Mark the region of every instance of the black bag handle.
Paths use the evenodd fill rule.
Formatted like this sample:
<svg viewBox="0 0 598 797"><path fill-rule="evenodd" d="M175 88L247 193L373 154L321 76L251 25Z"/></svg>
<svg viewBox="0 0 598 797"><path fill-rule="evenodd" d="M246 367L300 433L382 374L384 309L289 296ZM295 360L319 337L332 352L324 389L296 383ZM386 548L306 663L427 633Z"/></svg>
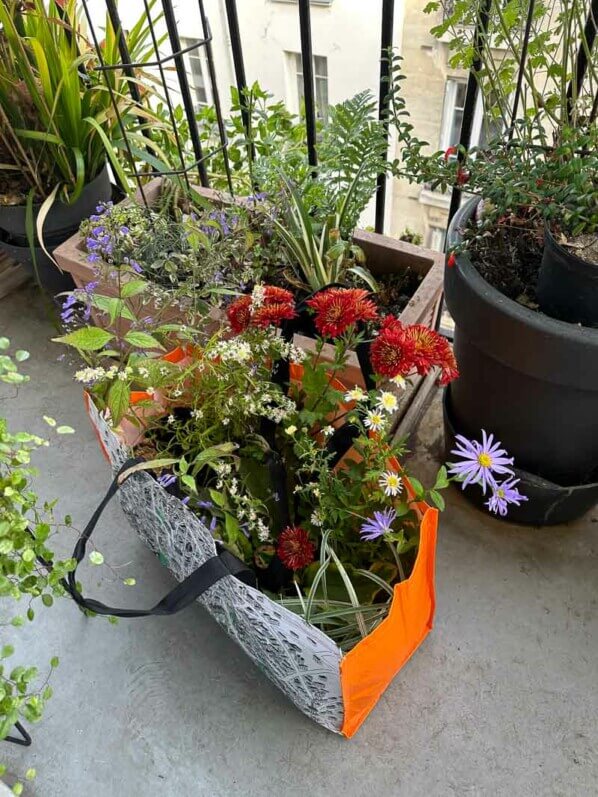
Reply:
<svg viewBox="0 0 598 797"><path fill-rule="evenodd" d="M217 543L219 552L209 559L183 580L152 608L139 610L111 607L99 601L83 596L76 583L76 570L85 555L88 542L105 508L127 478L133 473L132 468L144 460L140 458L131 458L124 463L110 485L105 495L86 526L75 546L73 557L78 565L69 573L63 584L71 596L80 607L101 615L107 615L125 618L133 618L157 615L173 615L188 606L224 576L232 575L250 586L256 586L255 573L222 545Z"/></svg>

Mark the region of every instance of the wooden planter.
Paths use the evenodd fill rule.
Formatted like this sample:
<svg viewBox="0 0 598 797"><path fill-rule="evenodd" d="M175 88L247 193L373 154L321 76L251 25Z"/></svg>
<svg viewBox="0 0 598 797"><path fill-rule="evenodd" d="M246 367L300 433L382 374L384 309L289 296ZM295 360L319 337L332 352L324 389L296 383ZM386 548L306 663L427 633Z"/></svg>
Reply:
<svg viewBox="0 0 598 797"><path fill-rule="evenodd" d="M423 276L422 282L399 317L404 324L421 324L433 328L441 302L444 270L444 254L426 249L384 235L357 229L352 240L365 251L368 267L375 276L404 271L409 268ZM394 419L393 426L396 435L406 437L415 429L433 394L435 383L434 374L425 378L415 377L413 387L397 394L400 399L400 409ZM57 248L53 254L60 267L71 274L76 285L82 287L96 278L93 264L88 262L82 234L77 233ZM361 383L361 373L355 353L349 357L348 368L342 378L348 382ZM231 198L212 189L196 188L197 192L217 205L228 204ZM158 198L162 178L156 178L143 189L149 204ZM308 351L313 349L314 340L297 334L295 343ZM107 295L115 295L115 285L102 280L98 290ZM332 347L326 344L322 356L324 360L332 360ZM177 321L177 312L174 308L169 321ZM151 315L151 306L147 305L147 314ZM134 201L126 198L125 202Z"/></svg>

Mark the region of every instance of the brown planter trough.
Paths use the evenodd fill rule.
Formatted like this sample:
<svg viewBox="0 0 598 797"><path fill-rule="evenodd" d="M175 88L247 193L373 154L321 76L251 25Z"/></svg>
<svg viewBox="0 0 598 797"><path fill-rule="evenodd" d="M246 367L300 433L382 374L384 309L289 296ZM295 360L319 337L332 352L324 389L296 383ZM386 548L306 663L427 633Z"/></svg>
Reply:
<svg viewBox="0 0 598 797"><path fill-rule="evenodd" d="M409 268L423 276L421 283L399 317L404 324L421 324L434 328L441 302L444 270L444 254L413 245L385 235L357 229L352 240L365 252L368 267L375 276L404 271ZM433 395L436 380L430 374L427 378L416 377L408 390L397 394L400 399L400 409L394 419L393 427L397 436L406 437L415 429ZM96 279L93 266L88 262L82 235L77 233L57 248L53 254L61 269L71 274L76 285L80 287ZM348 367L342 378L346 383L361 383L361 373L355 353L349 357ZM215 190L198 187L194 190L219 206L230 202L230 198ZM145 196L150 205L158 196L162 178L157 178L144 187ZM297 334L296 339L297 344L308 351L314 348L314 340ZM100 286L100 290L107 295L115 295L115 285L104 282ZM323 360L332 359L332 346L325 345L322 356ZM176 320L177 311L173 307L173 317L168 320ZM147 306L147 313L151 313L151 306Z"/></svg>

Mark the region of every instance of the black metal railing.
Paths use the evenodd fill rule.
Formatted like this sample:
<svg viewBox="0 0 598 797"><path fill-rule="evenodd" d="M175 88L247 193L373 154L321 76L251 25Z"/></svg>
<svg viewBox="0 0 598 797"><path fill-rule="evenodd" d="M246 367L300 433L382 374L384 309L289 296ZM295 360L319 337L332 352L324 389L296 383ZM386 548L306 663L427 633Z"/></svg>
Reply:
<svg viewBox="0 0 598 797"><path fill-rule="evenodd" d="M189 184L189 173L196 168L202 185L209 186L206 162L218 152L222 152L229 190L234 194L227 148L226 127L219 98L217 78L212 50L212 32L204 7L204 0L198 0L202 29L202 38L182 49L172 0L160 0L172 53L165 56L161 54L147 0L143 0L156 56L155 61L144 64L158 69L168 113L173 124L180 167L154 173L179 175ZM184 55L204 47L217 123L219 146L204 154L196 121L193 101L184 63ZM310 0L297 0L297 20L300 37L305 112L306 152L313 174L317 174L317 134L315 88L311 27ZM479 0L473 39L474 56L468 82L459 142L459 158L469 148L482 68L484 48L489 47L488 26L492 4L502 0ZM248 86L243 55L242 38L236 0L225 0L226 20L236 83L247 144L247 157L252 159L256 156L251 136L249 111L246 105ZM381 13L379 87L379 119L385 126L388 147L389 67L388 53L393 44L394 0L379 0ZM106 0L106 7L118 39L122 63L108 66L103 63L100 45L89 13L87 0L82 0L101 70L121 69L128 78L133 103L141 102L133 73L136 65L131 63L116 2L112 0ZM570 99L579 95L586 75L588 55L595 43L598 14L598 0L589 0L584 42L580 42L579 52L568 94ZM194 155L193 164L186 163L184 143L180 139L174 119L174 109L164 70L166 62L174 62L175 69ZM510 123L504 133L512 138L520 102L535 4L535 0L528 0L527 14ZM384 232L387 177L386 170L381 168L377 183L375 215L376 232ZM110 94L134 173L143 199L142 180L148 175L148 171L138 172L134 166L135 162L116 99ZM449 222L461 202L461 190L455 187L451 199ZM454 11L454 2L447 0L442 5L445 15ZM598 94L590 117L595 119L598 112ZM151 150L151 139L146 146Z"/></svg>

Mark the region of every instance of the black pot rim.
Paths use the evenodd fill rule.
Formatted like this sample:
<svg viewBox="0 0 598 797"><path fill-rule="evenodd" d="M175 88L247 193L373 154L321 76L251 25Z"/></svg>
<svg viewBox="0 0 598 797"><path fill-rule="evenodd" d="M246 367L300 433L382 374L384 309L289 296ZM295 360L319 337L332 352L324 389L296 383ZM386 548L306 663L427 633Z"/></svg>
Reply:
<svg viewBox="0 0 598 797"><path fill-rule="evenodd" d="M598 330L558 320L525 307L507 297L487 282L473 265L467 251L456 255L454 266L445 270L445 292L447 304L457 324L479 348L506 365L541 380L585 389L598 390ZM463 241L461 228L471 217L481 199L473 198L461 208L452 220L448 233L448 249ZM515 348L510 345L518 327L526 345ZM509 332L501 337L501 327Z"/></svg>
<svg viewBox="0 0 598 797"><path fill-rule="evenodd" d="M84 184L83 191L87 190L92 191L94 186L103 180L108 170L108 162L104 161L103 165L94 178L87 183ZM25 213L26 208L26 204L18 204L16 205L9 205L1 206L1 209L5 211L20 210ZM33 209L34 213L39 211L47 197L45 197L43 201L39 203L33 203ZM70 207L67 205L59 199L57 203Z"/></svg>

